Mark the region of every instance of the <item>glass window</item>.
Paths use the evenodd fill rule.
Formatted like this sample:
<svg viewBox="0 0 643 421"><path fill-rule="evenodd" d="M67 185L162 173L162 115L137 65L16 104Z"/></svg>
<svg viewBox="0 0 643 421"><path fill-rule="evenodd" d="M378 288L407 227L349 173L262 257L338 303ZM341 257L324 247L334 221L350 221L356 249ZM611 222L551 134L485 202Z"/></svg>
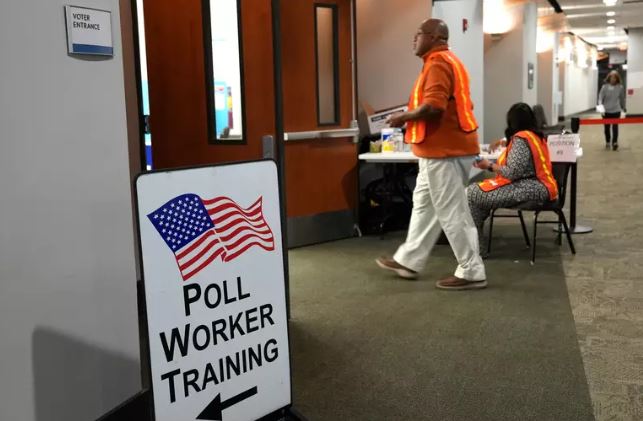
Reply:
<svg viewBox="0 0 643 421"><path fill-rule="evenodd" d="M317 76L317 92L318 124L323 125L332 125L339 124L339 112L338 93L339 89L338 74L338 50L337 27L337 8L333 5L315 5L315 38L316 54Z"/></svg>
<svg viewBox="0 0 643 421"><path fill-rule="evenodd" d="M208 90L208 116L209 138L212 143L244 143L243 98L241 59L241 40L239 2L232 0L204 0L204 27L206 46L206 70Z"/></svg>
<svg viewBox="0 0 643 421"><path fill-rule="evenodd" d="M149 90L147 70L145 32L144 17L143 0L136 0L136 11L138 30L137 28L138 38L139 59L140 73L140 92L142 103L142 107L144 130L144 143L145 167L148 171L153 169L152 156L152 142L149 124L150 109L149 102Z"/></svg>

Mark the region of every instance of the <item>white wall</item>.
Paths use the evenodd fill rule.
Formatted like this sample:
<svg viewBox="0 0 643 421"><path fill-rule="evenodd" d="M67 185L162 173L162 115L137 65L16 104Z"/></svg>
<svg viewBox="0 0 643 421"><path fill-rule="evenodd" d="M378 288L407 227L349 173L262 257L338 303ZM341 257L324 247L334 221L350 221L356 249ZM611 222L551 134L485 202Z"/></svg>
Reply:
<svg viewBox="0 0 643 421"><path fill-rule="evenodd" d="M356 6L357 34L358 90L359 100L366 102L376 110L407 103L412 86L422 66L422 61L413 54L413 37L422 21L431 15L431 2L427 0L405 0L402 8L399 0L357 0Z"/></svg>
<svg viewBox="0 0 643 421"><path fill-rule="evenodd" d="M554 33L554 42L552 54L553 67L552 80L552 93L553 97L552 113L550 124L555 124L559 121L560 111L562 108L562 102L563 94L560 82L560 64L557 59L559 50L560 37L560 33Z"/></svg>
<svg viewBox="0 0 643 421"><path fill-rule="evenodd" d="M563 112L565 117L578 113L594 109L597 103L598 70L588 67L583 69L577 66L573 63L560 63L560 67L564 73L564 99Z"/></svg>
<svg viewBox="0 0 643 421"><path fill-rule="evenodd" d="M112 10L114 58L105 60L86 60L67 56L63 5L70 2L61 0L3 0L0 4L0 202L0 404L0 420L63 420L68 421L93 419L140 389L139 357L133 240L123 68L118 0L83 0L82 6Z"/></svg>
<svg viewBox="0 0 643 421"><path fill-rule="evenodd" d="M549 50L538 52L538 103L543 106L548 123L551 125L558 123L559 111L558 96L559 86L559 68L557 60L558 50L559 38L557 33L544 33L540 36L548 37L548 41L543 40L543 44L549 46Z"/></svg>
<svg viewBox="0 0 643 421"><path fill-rule="evenodd" d="M558 114L560 118L565 118L565 105L566 99L565 90L566 86L565 82L566 80L565 76L566 72L566 64L563 62L559 62L557 68L558 69L557 76L558 74L559 88L558 86L560 96L559 100Z"/></svg>
<svg viewBox="0 0 643 421"><path fill-rule="evenodd" d="M451 48L464 63L470 75L471 81L471 95L474 106L474 111L480 127L479 129L480 139L482 141L484 130L484 53L483 14L482 0L444 0L433 3L433 17L441 19L446 22L450 30L450 38L449 43ZM463 19L468 19L468 30L463 32Z"/></svg>
<svg viewBox="0 0 643 421"><path fill-rule="evenodd" d="M522 62L522 30L518 28L504 35L501 39L493 40L489 35L485 35L486 43L484 62L484 84L485 88L484 107L484 121L485 127L484 134L485 144L503 136L506 125L506 113L511 105L521 100L523 79L522 68L514 64Z"/></svg>
<svg viewBox="0 0 643 421"><path fill-rule="evenodd" d="M643 76L643 28L631 28L629 32L628 41L628 89L634 89L633 95L627 95L627 110L629 114L643 114L643 81L640 80ZM639 79L638 83L634 79ZM638 73L637 77L634 73Z"/></svg>
<svg viewBox="0 0 643 421"><path fill-rule="evenodd" d="M555 124L557 120L557 115L554 109L554 89L553 85L555 68L554 63L554 53L552 49L544 52L538 53L538 100L537 102L543 106L547 120L551 124ZM555 116L554 120L551 119Z"/></svg>
<svg viewBox="0 0 643 421"><path fill-rule="evenodd" d="M485 35L484 50L484 140L488 143L503 136L506 125L506 114L511 105L518 102L525 102L533 106L537 101L537 74L536 38L537 10L534 4L512 5L507 11L508 15L516 24L512 30L500 36ZM533 89L528 88L527 66L529 62L534 64L535 75Z"/></svg>
<svg viewBox="0 0 643 421"><path fill-rule="evenodd" d="M538 62L536 50L537 38L537 21L538 15L536 2L528 3L523 6L523 58L522 62L524 78L522 88L522 101L532 106L536 104L538 100ZM529 63L533 64L535 73L533 76L533 85L530 89L527 82L528 68Z"/></svg>

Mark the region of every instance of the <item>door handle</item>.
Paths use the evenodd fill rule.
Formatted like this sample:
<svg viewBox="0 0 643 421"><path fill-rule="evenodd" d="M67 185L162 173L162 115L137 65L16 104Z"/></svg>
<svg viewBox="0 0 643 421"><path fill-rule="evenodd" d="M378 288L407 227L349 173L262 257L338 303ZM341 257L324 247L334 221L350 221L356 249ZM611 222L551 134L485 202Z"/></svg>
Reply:
<svg viewBox="0 0 643 421"><path fill-rule="evenodd" d="M308 140L315 139L340 138L347 137L353 137L353 142L358 144L360 132L356 120L352 120L349 128L310 131L292 132L284 133L284 141Z"/></svg>

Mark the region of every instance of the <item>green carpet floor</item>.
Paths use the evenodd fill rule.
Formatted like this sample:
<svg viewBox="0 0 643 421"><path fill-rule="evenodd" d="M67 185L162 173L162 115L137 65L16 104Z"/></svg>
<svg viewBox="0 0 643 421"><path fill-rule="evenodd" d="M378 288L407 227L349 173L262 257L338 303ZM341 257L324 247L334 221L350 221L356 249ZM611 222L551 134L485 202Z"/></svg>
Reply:
<svg viewBox="0 0 643 421"><path fill-rule="evenodd" d="M570 298L594 409L596 421L643 421L643 222L643 192L640 175L643 170L643 124L620 125L619 151L612 151L604 149L603 126L582 126L581 140L585 153L579 165L579 224L593 226L593 234L576 236L576 242L579 252L574 259L562 256Z"/></svg>
<svg viewBox="0 0 643 421"><path fill-rule="evenodd" d="M524 248L518 221L499 221L495 228L493 256L486 262L490 287L484 291L446 292L434 289L434 280L452 273L456 266L449 245L437 246L421 279L417 281L402 281L376 267L372 260L379 255L393 252L402 239L402 233L389 234L383 239L376 237L357 238L290 251L292 314L291 331L294 403L311 420L517 420L558 421L593 420L592 409L561 262L561 254L570 254L565 242L560 248L553 242L554 236L549 227L541 229L536 266L529 265L529 252Z"/></svg>

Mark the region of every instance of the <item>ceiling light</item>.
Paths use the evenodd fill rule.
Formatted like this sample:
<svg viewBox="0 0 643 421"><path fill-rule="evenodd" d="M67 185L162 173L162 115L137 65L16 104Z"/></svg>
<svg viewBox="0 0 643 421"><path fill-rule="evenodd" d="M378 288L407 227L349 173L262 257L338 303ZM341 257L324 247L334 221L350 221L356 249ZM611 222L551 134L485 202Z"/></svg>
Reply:
<svg viewBox="0 0 643 421"><path fill-rule="evenodd" d="M538 28L537 32L536 41L536 52L541 53L549 51L553 49L554 43L554 36L553 32L544 30Z"/></svg>
<svg viewBox="0 0 643 421"><path fill-rule="evenodd" d="M615 16L616 13L614 11L610 11L606 13L606 16L611 17Z"/></svg>
<svg viewBox="0 0 643 421"><path fill-rule="evenodd" d="M610 25L615 23L616 22L615 19L609 19L608 21L607 19L607 24L609 24Z"/></svg>
<svg viewBox="0 0 643 421"><path fill-rule="evenodd" d="M608 7L615 6L617 2L617 0L603 0L603 3Z"/></svg>
<svg viewBox="0 0 643 421"><path fill-rule="evenodd" d="M484 17L483 22L483 32L489 34L495 35L507 33L512 30L515 25L514 16L505 5L504 0L488 0L483 3L483 13Z"/></svg>
<svg viewBox="0 0 643 421"><path fill-rule="evenodd" d="M615 31L615 27L613 26L608 26L607 29L609 31Z"/></svg>

